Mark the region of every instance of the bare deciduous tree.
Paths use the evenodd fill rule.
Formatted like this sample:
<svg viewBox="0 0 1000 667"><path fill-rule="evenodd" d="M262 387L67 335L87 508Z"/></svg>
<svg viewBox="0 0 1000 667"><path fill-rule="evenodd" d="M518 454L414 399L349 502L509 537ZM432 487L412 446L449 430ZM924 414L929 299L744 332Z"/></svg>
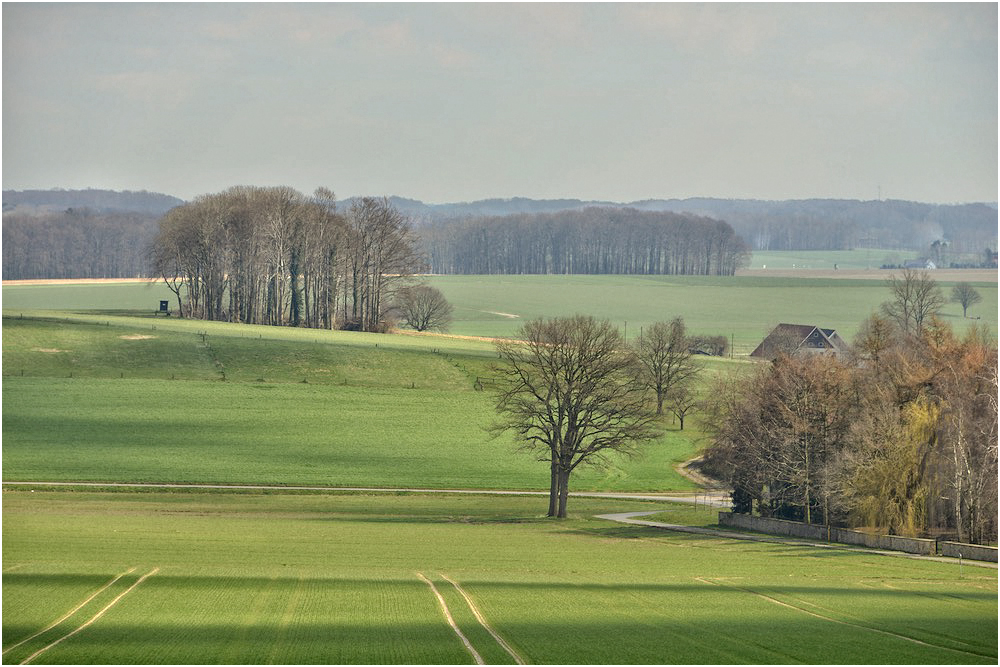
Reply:
<svg viewBox="0 0 1000 667"><path fill-rule="evenodd" d="M431 330L446 331L451 324L453 309L440 290L425 284L400 289L397 294L397 306L403 319L409 327L421 332Z"/></svg>
<svg viewBox="0 0 1000 667"><path fill-rule="evenodd" d="M682 318L678 317L668 322L658 322L652 325L637 342L637 356L642 368L642 379L656 397L656 415L662 415L664 400L671 390L692 378L699 372L700 366L694 363Z"/></svg>
<svg viewBox="0 0 1000 667"><path fill-rule="evenodd" d="M892 299L882 304L882 310L886 316L895 321L901 330L910 334L917 334L922 331L926 322L940 311L945 302L944 296L934 280L924 271L904 269L899 279L894 275L889 277L886 282L892 293Z"/></svg>
<svg viewBox="0 0 1000 667"><path fill-rule="evenodd" d="M671 412L679 422L680 431L684 431L684 424L686 416L697 408L697 397L688 385L686 383L673 387L667 394L667 402Z"/></svg>
<svg viewBox="0 0 1000 667"><path fill-rule="evenodd" d="M967 317L967 311L968 307L980 302L982 298L978 291L968 282L960 282L953 287L951 294L951 301L959 303L963 309L963 317Z"/></svg>
<svg viewBox="0 0 1000 667"><path fill-rule="evenodd" d="M501 418L493 427L494 432L514 431L526 450L539 453L550 465L549 516L565 518L570 476L576 466L603 462L609 452L632 453L638 445L660 436L655 417L647 411L643 385L636 381L636 359L625 344L620 331L607 321L579 315L572 317L534 320L524 324L518 333L521 339L497 342L498 353L507 363L494 369L497 382L496 408Z"/></svg>

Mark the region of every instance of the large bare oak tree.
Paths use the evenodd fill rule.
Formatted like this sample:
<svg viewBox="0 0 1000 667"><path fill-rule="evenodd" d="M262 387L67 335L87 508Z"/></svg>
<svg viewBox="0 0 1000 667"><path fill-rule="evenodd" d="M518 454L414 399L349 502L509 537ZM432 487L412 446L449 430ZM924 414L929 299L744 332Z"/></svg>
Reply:
<svg viewBox="0 0 1000 667"><path fill-rule="evenodd" d="M604 462L609 452L633 453L637 446L661 435L656 419L647 408L643 384L637 380L637 361L618 330L607 321L579 315L571 317L533 320L524 324L518 332L520 340L504 340L496 344L498 353L507 363L496 367L497 389L496 408L501 419L493 426L495 432L514 431L525 449L536 453L550 464L549 516L565 518L570 476L579 465Z"/></svg>

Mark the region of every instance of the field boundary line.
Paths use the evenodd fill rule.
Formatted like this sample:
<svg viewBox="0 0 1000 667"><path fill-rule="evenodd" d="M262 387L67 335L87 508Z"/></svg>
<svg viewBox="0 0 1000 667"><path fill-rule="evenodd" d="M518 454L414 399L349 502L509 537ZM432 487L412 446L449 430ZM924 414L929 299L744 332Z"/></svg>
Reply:
<svg viewBox="0 0 1000 667"><path fill-rule="evenodd" d="M890 631L838 619L823 615L783 601L768 595L750 589L723 583L713 580L700 577L694 578L703 583L745 592L763 599L777 605L801 612L819 619L834 623L862 629L911 642L925 647L946 650L979 657L994 657L979 653L937 644L928 643L918 639Z"/></svg>
<svg viewBox="0 0 1000 667"><path fill-rule="evenodd" d="M119 595L90 619L74 630L37 651L19 664L27 664L43 653L88 627L98 620L109 610L123 598L147 579L158 572L158 567L152 570L141 577L127 589Z"/></svg>
<svg viewBox="0 0 1000 667"><path fill-rule="evenodd" d="M447 581L462 595L476 619L505 651L512 657L517 664L522 665L526 664L523 658L497 633L494 630L485 619L472 599L458 583L443 573L438 574Z"/></svg>
<svg viewBox="0 0 1000 667"><path fill-rule="evenodd" d="M123 577L133 572L138 568L135 567L114 577L103 586L80 603L64 615L44 628L19 642L3 650L1 654L5 654L12 649L16 648L50 630L72 616L84 606Z"/></svg>
<svg viewBox="0 0 1000 667"><path fill-rule="evenodd" d="M461 640L467 650L473 657L477 665L484 665L485 662L466 637L457 626L443 597L432 582L424 576L421 572L416 572L417 576L429 586L437 599L448 623Z"/></svg>

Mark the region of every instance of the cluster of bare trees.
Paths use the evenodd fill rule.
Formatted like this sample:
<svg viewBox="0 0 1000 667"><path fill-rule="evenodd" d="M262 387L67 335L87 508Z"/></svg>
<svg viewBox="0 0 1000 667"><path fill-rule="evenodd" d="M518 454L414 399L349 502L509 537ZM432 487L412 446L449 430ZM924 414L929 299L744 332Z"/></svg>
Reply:
<svg viewBox="0 0 1000 667"><path fill-rule="evenodd" d="M632 209L591 207L580 210L436 222L423 226L420 230L432 272L451 274L646 274L731 275L749 259L748 247L726 222L691 215L667 212L645 212Z"/></svg>
<svg viewBox="0 0 1000 667"><path fill-rule="evenodd" d="M369 331L384 330L394 292L423 267L408 220L384 199L367 198L356 200L345 214L338 213L333 192L321 188L310 198L288 187L239 187L201 197L171 210L161 219L159 232L150 250L153 266L177 297L180 314L197 318L259 324L355 329Z"/></svg>
<svg viewBox="0 0 1000 667"><path fill-rule="evenodd" d="M714 442L706 454L711 468L732 483L735 510L832 525L845 525L904 535L950 534L962 541L993 543L997 538L997 352L995 337L973 326L963 338L956 337L949 326L931 314L924 318L899 303L900 294L912 295L919 285L899 292L884 313L871 315L860 329L852 359L822 355L787 356L712 391Z"/></svg>
<svg viewBox="0 0 1000 667"><path fill-rule="evenodd" d="M549 464L550 472L549 516L566 518L570 475L581 464L603 464L611 451L631 455L643 444L662 435L661 416L665 400L682 419L695 403L687 386L700 368L693 363L682 319L655 324L640 344L628 347L619 329L607 321L579 315L571 317L531 320L522 326L515 340L500 340L495 346L506 363L495 368L496 409L501 419L492 427L495 433L514 431L523 448Z"/></svg>

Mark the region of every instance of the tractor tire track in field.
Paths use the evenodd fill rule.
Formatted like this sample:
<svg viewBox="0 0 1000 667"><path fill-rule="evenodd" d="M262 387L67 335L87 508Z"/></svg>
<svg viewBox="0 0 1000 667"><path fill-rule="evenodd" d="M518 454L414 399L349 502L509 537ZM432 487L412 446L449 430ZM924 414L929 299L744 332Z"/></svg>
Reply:
<svg viewBox="0 0 1000 667"><path fill-rule="evenodd" d="M28 664L45 652L67 639L77 634L97 621L108 611L122 599L150 577L160 571L158 567L143 575L133 584L80 626L40 649L19 663L20 664ZM112 583L129 573L124 573L111 582ZM135 568L128 572L134 572Z"/></svg>
<svg viewBox="0 0 1000 667"><path fill-rule="evenodd" d="M483 627L505 651L509 654L516 664L523 665L527 663L524 660L501 636L497 634L485 619L472 599L458 583L442 573L439 573L441 577L447 581L462 595L476 619Z"/></svg>
<svg viewBox="0 0 1000 667"><path fill-rule="evenodd" d="M416 575L430 587L436 598L448 623L456 634L460 639L468 652L472 655L477 665L484 665L485 662L480 654L476 650L458 627L451 614L446 602L434 584L421 573L417 571Z"/></svg>
<svg viewBox="0 0 1000 667"><path fill-rule="evenodd" d="M930 643L898 633L873 627L866 625L842 620L821 614L789 603L751 589L721 582L717 580L700 577L695 577L697 581L707 584L739 591L756 596L774 604L826 621L888 636L927 647L951 651L980 658L984 657L984 654L943 645Z"/></svg>
<svg viewBox="0 0 1000 667"><path fill-rule="evenodd" d="M137 568L134 567L114 577L108 582L64 615L49 625L17 643L3 650L4 654L26 643L52 629L69 618L91 601L114 584L123 577L134 572Z"/></svg>

